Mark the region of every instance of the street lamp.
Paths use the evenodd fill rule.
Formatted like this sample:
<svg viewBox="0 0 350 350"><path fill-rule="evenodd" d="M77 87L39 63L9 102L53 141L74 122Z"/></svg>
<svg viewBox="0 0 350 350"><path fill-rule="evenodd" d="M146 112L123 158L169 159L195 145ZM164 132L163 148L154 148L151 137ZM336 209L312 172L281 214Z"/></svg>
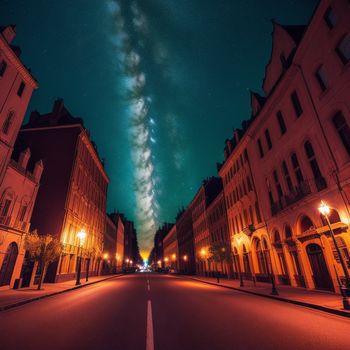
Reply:
<svg viewBox="0 0 350 350"><path fill-rule="evenodd" d="M79 253L81 252L83 244L84 244L86 236L86 232L83 230L82 230L78 232L77 235L79 242L77 256L78 263L76 281L76 285L80 285L81 264L81 257Z"/></svg>
<svg viewBox="0 0 350 350"><path fill-rule="evenodd" d="M350 288L350 279L346 264L345 263L343 256L336 241L334 233L329 220L330 209L329 207L325 202L321 201L320 207L318 209L319 211L325 218L330 231L333 242L340 260L345 277L345 289L343 285L340 287L343 298L343 303L344 309L349 310L350 310L350 305L349 300L347 294L347 292Z"/></svg>

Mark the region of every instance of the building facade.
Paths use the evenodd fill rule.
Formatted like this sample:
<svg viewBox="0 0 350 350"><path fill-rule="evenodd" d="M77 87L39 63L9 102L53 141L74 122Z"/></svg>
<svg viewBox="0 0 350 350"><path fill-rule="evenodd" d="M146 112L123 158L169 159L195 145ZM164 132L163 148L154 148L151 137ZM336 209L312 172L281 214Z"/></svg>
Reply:
<svg viewBox="0 0 350 350"><path fill-rule="evenodd" d="M196 270L195 262L194 247L193 227L192 220L192 213L189 207L184 209L177 214L176 221L176 228L178 244L179 254L178 260L179 272L185 274L195 274Z"/></svg>
<svg viewBox="0 0 350 350"><path fill-rule="evenodd" d="M222 254L222 261L214 261L210 263L210 272L218 272L222 275L228 277L233 277L233 269L231 249L231 244L230 235L228 227L228 223L226 211L225 199L221 184L221 190L217 196L212 199L212 201L207 203L207 218L210 240L210 246L217 247L224 250L225 254Z"/></svg>
<svg viewBox="0 0 350 350"><path fill-rule="evenodd" d="M103 244L103 256L102 273L105 274L116 273L117 268L116 267L117 242L117 228L115 224L110 215L106 214L106 221L104 237Z"/></svg>
<svg viewBox="0 0 350 350"><path fill-rule="evenodd" d="M121 272L123 268L124 254L124 230L123 215L119 213L111 213L110 216L113 222L116 226L117 233L116 242L116 253L115 257L116 261L116 272Z"/></svg>
<svg viewBox="0 0 350 350"><path fill-rule="evenodd" d="M244 124L229 156L219 171L223 179L230 228L233 248L240 261L239 268L245 273L249 272L258 279L267 280L272 276L279 283L295 286L339 292L339 284L345 284L350 267L349 194L350 119L349 114L350 50L350 7L346 0L320 2L308 26L285 26L273 21L273 41L271 57L266 69L263 85L264 97L252 92L251 98L252 118ZM335 245L326 218L318 211L322 200L330 206L329 217L331 228L335 235ZM251 177L252 191L244 190L243 179L247 176ZM234 167L230 176L230 158ZM341 256L337 252L336 245L340 248ZM258 215L261 207L260 221Z"/></svg>
<svg viewBox="0 0 350 350"><path fill-rule="evenodd" d="M171 272L175 272L176 274L179 270L179 256L176 226L177 225L173 225L169 231L163 239L164 263L165 268L169 270Z"/></svg>
<svg viewBox="0 0 350 350"><path fill-rule="evenodd" d="M32 154L43 159L45 170L35 206L33 211L32 226L38 230L39 234L52 234L60 239L64 247L63 253L58 260L49 266L46 277L46 282L54 282L75 278L78 257L82 257L82 271L89 272L90 276L100 273L106 218L106 199L109 180L95 145L91 140L88 132L84 127L81 119L73 117L64 105L63 100L55 100L52 112L42 115L36 111L31 114L29 122L21 129L16 144L19 150L31 147ZM77 234L84 230L87 237L83 240L79 240L79 235Z"/></svg>
<svg viewBox="0 0 350 350"><path fill-rule="evenodd" d="M20 48L11 44L16 34L16 26L0 27L0 161L0 287L5 286L13 287L17 279L16 288L20 287L21 270L25 254L24 246L25 234L29 231L32 213L43 169L43 163L35 155L31 155L31 150L27 147L19 152L14 152L14 145L33 91L39 86L36 81L20 60Z"/></svg>

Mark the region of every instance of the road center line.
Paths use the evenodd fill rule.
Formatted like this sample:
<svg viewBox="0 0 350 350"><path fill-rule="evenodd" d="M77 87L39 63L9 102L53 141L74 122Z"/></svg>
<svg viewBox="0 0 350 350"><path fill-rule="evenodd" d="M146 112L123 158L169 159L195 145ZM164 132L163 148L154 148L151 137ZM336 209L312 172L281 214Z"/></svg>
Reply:
<svg viewBox="0 0 350 350"><path fill-rule="evenodd" d="M150 290L150 285L148 283L147 288L149 292Z"/></svg>
<svg viewBox="0 0 350 350"><path fill-rule="evenodd" d="M146 345L146 350L154 350L154 346L153 327L152 308L151 302L152 301L148 300L147 305L147 326Z"/></svg>

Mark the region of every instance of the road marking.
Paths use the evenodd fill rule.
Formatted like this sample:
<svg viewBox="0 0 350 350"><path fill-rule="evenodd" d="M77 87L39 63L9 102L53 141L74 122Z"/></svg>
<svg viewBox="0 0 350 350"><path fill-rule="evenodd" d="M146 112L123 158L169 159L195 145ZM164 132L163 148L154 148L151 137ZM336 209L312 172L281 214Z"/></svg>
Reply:
<svg viewBox="0 0 350 350"><path fill-rule="evenodd" d="M147 288L149 292L150 290L150 285L148 283Z"/></svg>
<svg viewBox="0 0 350 350"><path fill-rule="evenodd" d="M152 301L148 300L147 311L147 326L146 345L146 350L154 350L154 346L153 329L152 309L152 307L151 302Z"/></svg>

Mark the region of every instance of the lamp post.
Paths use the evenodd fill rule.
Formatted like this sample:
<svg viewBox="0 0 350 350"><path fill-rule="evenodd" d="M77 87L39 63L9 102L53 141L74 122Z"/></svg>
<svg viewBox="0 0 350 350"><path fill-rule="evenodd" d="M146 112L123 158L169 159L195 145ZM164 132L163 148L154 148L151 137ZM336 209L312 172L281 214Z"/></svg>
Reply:
<svg viewBox="0 0 350 350"><path fill-rule="evenodd" d="M348 270L342 254L335 238L334 232L331 226L331 224L329 220L330 209L328 205L324 202L322 200L320 206L318 209L321 214L325 217L332 239L341 263L345 278L345 288L344 286L340 286L341 291L343 298L343 303L344 309L349 310L350 310L350 306L349 299L346 292L350 290L350 279Z"/></svg>
<svg viewBox="0 0 350 350"><path fill-rule="evenodd" d="M200 252L200 255L202 259L204 262L204 271L203 271L205 275L207 274L206 267L206 259L207 253L205 249L203 247Z"/></svg>
<svg viewBox="0 0 350 350"><path fill-rule="evenodd" d="M78 263L76 281L76 285L80 285L81 264L81 258L80 253L86 237L86 232L83 230L82 230L78 232L77 235L79 242L77 255L77 259Z"/></svg>
<svg viewBox="0 0 350 350"><path fill-rule="evenodd" d="M108 260L109 256L108 253L104 253L103 256L104 261L105 261L104 265L108 270L107 272L109 273L109 267Z"/></svg>

